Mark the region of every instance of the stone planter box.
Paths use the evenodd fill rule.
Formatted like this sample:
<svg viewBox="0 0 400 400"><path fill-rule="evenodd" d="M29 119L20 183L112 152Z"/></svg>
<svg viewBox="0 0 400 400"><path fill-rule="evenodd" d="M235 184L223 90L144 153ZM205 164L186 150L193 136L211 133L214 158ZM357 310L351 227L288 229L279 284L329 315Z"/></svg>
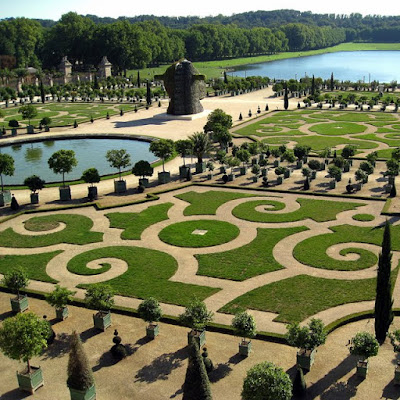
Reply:
<svg viewBox="0 0 400 400"><path fill-rule="evenodd" d="M259 180L258 176L253 176L252 179L253 183L259 182L257 181Z"/></svg>
<svg viewBox="0 0 400 400"><path fill-rule="evenodd" d="M37 193L32 193L31 192L30 197L31 204L38 204L39 202L39 194Z"/></svg>
<svg viewBox="0 0 400 400"><path fill-rule="evenodd" d="M49 126L45 126L45 132L50 132L50 127Z"/></svg>
<svg viewBox="0 0 400 400"><path fill-rule="evenodd" d="M189 171L190 169L189 167L185 165L186 166L180 166L179 169L179 173L180 179L186 179Z"/></svg>
<svg viewBox="0 0 400 400"><path fill-rule="evenodd" d="M32 125L28 125L27 128L27 134L33 134L34 132L34 127Z"/></svg>
<svg viewBox="0 0 400 400"><path fill-rule="evenodd" d="M157 337L159 333L159 325L157 324L149 324L146 328L146 337L150 339L155 339L156 335Z"/></svg>
<svg viewBox="0 0 400 400"><path fill-rule="evenodd" d="M140 178L139 181L139 186L144 186L146 189L149 185L149 179L147 178Z"/></svg>
<svg viewBox="0 0 400 400"><path fill-rule="evenodd" d="M266 177L268 173L268 169L264 168L263 169L262 167L261 172L262 177Z"/></svg>
<svg viewBox="0 0 400 400"><path fill-rule="evenodd" d="M200 331L192 329L188 334L188 343L190 346L192 340L194 339L198 343L200 348L206 343L206 331L204 330Z"/></svg>
<svg viewBox="0 0 400 400"><path fill-rule="evenodd" d="M213 173L211 172L210 171L207 175L207 179L210 180L213 178Z"/></svg>
<svg viewBox="0 0 400 400"><path fill-rule="evenodd" d="M69 386L70 396L71 400L95 400L96 398L96 393L95 384L85 391L82 391L74 389L70 387Z"/></svg>
<svg viewBox="0 0 400 400"><path fill-rule="evenodd" d="M313 170L312 172L311 170L311 179L313 179L311 180L316 179L317 171Z"/></svg>
<svg viewBox="0 0 400 400"><path fill-rule="evenodd" d="M69 311L67 305L66 307L58 308L56 308L56 318L59 320L64 321L69 315Z"/></svg>
<svg viewBox="0 0 400 400"><path fill-rule="evenodd" d="M12 136L17 136L18 132L16 128L12 128L11 132Z"/></svg>
<svg viewBox="0 0 400 400"><path fill-rule="evenodd" d="M201 173L205 172L206 168L206 163L204 162L200 162L202 163L196 163L195 166L195 172L197 173Z"/></svg>
<svg viewBox="0 0 400 400"><path fill-rule="evenodd" d="M11 192L8 190L4 190L6 191L0 192L0 206L3 206L11 203Z"/></svg>
<svg viewBox="0 0 400 400"><path fill-rule="evenodd" d="M94 327L104 332L107 328L111 326L111 314L109 311L108 313L102 312L97 312L99 313L93 315L93 317Z"/></svg>
<svg viewBox="0 0 400 400"><path fill-rule="evenodd" d="M301 161L297 161L296 167L298 168L296 169L301 169L303 166L303 161L299 160Z"/></svg>
<svg viewBox="0 0 400 400"><path fill-rule="evenodd" d="M28 297L25 295L21 295L18 297L12 298L10 299L11 307L11 308L14 313L19 313L28 310L29 306L28 301Z"/></svg>
<svg viewBox="0 0 400 400"><path fill-rule="evenodd" d="M127 189L126 186L126 181L124 180L117 180L119 181L114 181L114 192L118 194L121 193L125 193Z"/></svg>
<svg viewBox="0 0 400 400"><path fill-rule="evenodd" d="M350 168L350 165L344 165L343 171L345 172L349 172Z"/></svg>
<svg viewBox="0 0 400 400"><path fill-rule="evenodd" d="M253 165L259 164L258 163L258 159L256 158L252 158L251 163Z"/></svg>
<svg viewBox="0 0 400 400"><path fill-rule="evenodd" d="M17 373L17 378L20 390L26 391L32 394L39 388L44 385L43 375L40 367L31 367L31 374L26 371L22 373Z"/></svg>
<svg viewBox="0 0 400 400"><path fill-rule="evenodd" d="M363 378L366 378L368 370L368 360L363 361L359 360L357 363L356 370L356 375Z"/></svg>
<svg viewBox="0 0 400 400"><path fill-rule="evenodd" d="M335 181L334 179L330 181L329 184L329 188L331 189L335 189L336 187L336 179Z"/></svg>
<svg viewBox="0 0 400 400"><path fill-rule="evenodd" d="M240 175L245 175L247 172L247 168L245 167L240 167L239 171L240 169Z"/></svg>
<svg viewBox="0 0 400 400"><path fill-rule="evenodd" d="M297 366L307 370L309 371L314 362L315 357L316 353L316 349L311 350L301 349L297 352Z"/></svg>
<svg viewBox="0 0 400 400"><path fill-rule="evenodd" d="M400 385L400 365L397 365L395 368L394 380L394 384L396 385Z"/></svg>
<svg viewBox="0 0 400 400"><path fill-rule="evenodd" d="M283 183L284 178L282 176L278 176L277 179L277 185L279 185Z"/></svg>
<svg viewBox="0 0 400 400"><path fill-rule="evenodd" d="M97 199L98 195L98 191L96 186L89 186L88 189L88 198L93 200L96 199Z"/></svg>
<svg viewBox="0 0 400 400"><path fill-rule="evenodd" d="M274 160L273 166L275 167L279 167L280 166L280 162L277 158L276 160Z"/></svg>
<svg viewBox="0 0 400 400"><path fill-rule="evenodd" d="M239 344L239 354L243 356L248 357L250 354L252 346L252 342L250 340L248 341L244 341L242 340Z"/></svg>
<svg viewBox="0 0 400 400"><path fill-rule="evenodd" d="M225 166L221 166L220 169L220 173L222 174L226 174L226 167Z"/></svg>
<svg viewBox="0 0 400 400"><path fill-rule="evenodd" d="M171 177L170 172L159 172L158 175L158 182L159 184L163 184L167 183L171 181Z"/></svg>
<svg viewBox="0 0 400 400"><path fill-rule="evenodd" d="M291 171L290 170L286 170L284 173L284 178L289 178L291 174Z"/></svg>
<svg viewBox="0 0 400 400"><path fill-rule="evenodd" d="M228 181L234 181L235 179L235 175L232 173L228 175Z"/></svg>
<svg viewBox="0 0 400 400"><path fill-rule="evenodd" d="M67 201L71 200L71 190L69 186L65 186L63 187L59 187L59 196L61 201Z"/></svg>

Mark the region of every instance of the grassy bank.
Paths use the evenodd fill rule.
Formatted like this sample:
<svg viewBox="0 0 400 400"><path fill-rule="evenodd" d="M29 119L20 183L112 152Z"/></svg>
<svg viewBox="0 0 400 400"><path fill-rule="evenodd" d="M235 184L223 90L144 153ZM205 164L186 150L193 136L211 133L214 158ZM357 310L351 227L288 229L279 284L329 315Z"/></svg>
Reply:
<svg viewBox="0 0 400 400"><path fill-rule="evenodd" d="M245 65L250 64L274 61L282 59L301 57L335 52L344 51L382 50L400 50L400 43L351 43L343 43L336 46L316 50L293 52L283 52L278 54L249 57L205 62L198 62L194 63L195 67L208 78L217 78L223 76L223 70ZM141 79L151 78L156 74L163 74L168 65L163 65L159 67L149 68L140 70ZM137 70L130 70L128 74L137 77Z"/></svg>

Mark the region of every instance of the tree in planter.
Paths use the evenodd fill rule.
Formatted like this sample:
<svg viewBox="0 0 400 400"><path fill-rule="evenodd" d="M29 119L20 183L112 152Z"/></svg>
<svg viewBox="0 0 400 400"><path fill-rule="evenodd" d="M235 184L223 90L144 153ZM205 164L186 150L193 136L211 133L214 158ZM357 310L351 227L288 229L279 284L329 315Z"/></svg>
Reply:
<svg viewBox="0 0 400 400"><path fill-rule="evenodd" d="M232 140L232 136L230 133L228 128L219 124L216 124L214 128L213 135L214 140L218 141L222 150L227 150L229 144Z"/></svg>
<svg viewBox="0 0 400 400"><path fill-rule="evenodd" d="M227 164L231 169L231 176L234 176L234 168L240 165L240 160L238 158L231 156L230 156L226 158L226 162Z"/></svg>
<svg viewBox="0 0 400 400"><path fill-rule="evenodd" d="M249 161L250 157L250 152L247 150L243 148L242 148L236 152L236 158L240 160L242 163L241 173L243 176L246 172L246 166Z"/></svg>
<svg viewBox="0 0 400 400"><path fill-rule="evenodd" d="M342 149L342 153L341 154L343 158L348 159L356 154L357 147L353 145L347 145Z"/></svg>
<svg viewBox="0 0 400 400"><path fill-rule="evenodd" d="M0 153L0 171L1 189L4 193L3 175L9 176L13 176L15 170L13 157L9 155L4 153Z"/></svg>
<svg viewBox="0 0 400 400"><path fill-rule="evenodd" d="M293 149L294 155L298 160L299 161L303 160L306 156L307 157L311 149L311 147L309 146L297 144Z"/></svg>
<svg viewBox="0 0 400 400"><path fill-rule="evenodd" d="M216 125L218 128L218 125L227 128L225 129L230 129L232 126L232 117L224 112L223 110L219 109L215 109L214 111L209 114L207 118L207 122L203 129L205 133L214 132L216 131Z"/></svg>
<svg viewBox="0 0 400 400"><path fill-rule="evenodd" d="M320 155L325 161L331 156L332 152L332 151L330 147L326 147L325 149L321 151Z"/></svg>
<svg viewBox="0 0 400 400"><path fill-rule="evenodd" d="M78 163L75 157L75 152L72 150L64 150L62 149L52 154L52 155L48 160L48 164L55 174L62 174L62 179L63 185L61 186L65 187L65 173L70 173L72 170Z"/></svg>
<svg viewBox="0 0 400 400"><path fill-rule="evenodd" d="M38 356L42 353L43 349L47 347L47 343L46 339L50 334L50 330L48 322L40 318L32 312L28 312L23 314L19 314L14 317L5 319L0 330L0 348L5 355L9 358L27 363L27 370L17 374L19 385L21 389L30 391L32 393L39 387L43 385L43 378L40 368L31 367L30 361L33 357Z"/></svg>
<svg viewBox="0 0 400 400"><path fill-rule="evenodd" d="M377 151L373 151L375 152L372 152L368 154L367 154L366 158L369 163L373 166L374 166L376 161L378 157L378 155Z"/></svg>
<svg viewBox="0 0 400 400"><path fill-rule="evenodd" d="M31 125L30 121L38 115L37 109L33 106L34 105L29 104L19 108L18 112L21 114L22 114L22 118L23 120L27 120L29 121L29 125Z"/></svg>
<svg viewBox="0 0 400 400"><path fill-rule="evenodd" d="M52 121L50 117L43 117L40 122L40 125L47 127L49 127Z"/></svg>
<svg viewBox="0 0 400 400"><path fill-rule="evenodd" d="M370 175L374 172L374 168L372 164L364 161L360 163L360 167L358 167L368 175Z"/></svg>
<svg viewBox="0 0 400 400"><path fill-rule="evenodd" d="M328 168L328 173L329 177L336 180L336 181L340 181L342 174L342 172L340 168L335 165L333 165Z"/></svg>
<svg viewBox="0 0 400 400"><path fill-rule="evenodd" d="M89 193L88 197L92 199L96 198L97 196L97 189L94 185L94 183L96 183L100 182L100 176L98 170L95 168L89 168L83 172L81 178L85 183L89 183L91 186L87 189L89 189Z"/></svg>
<svg viewBox="0 0 400 400"><path fill-rule="evenodd" d="M244 311L244 312L237 313L234 317L232 321L232 326L235 330L235 334L243 338L239 346L239 354L243 355L248 356L251 349L251 340L246 341L246 337L247 339L253 338L256 334L256 324L255 320L253 316Z"/></svg>
<svg viewBox="0 0 400 400"><path fill-rule="evenodd" d="M213 151L213 147L208 134L206 133L198 132L193 133L189 138L192 142L193 153L197 158L197 164L200 165L203 163L203 157L209 154Z"/></svg>
<svg viewBox="0 0 400 400"><path fill-rule="evenodd" d="M279 148L275 147L270 150L271 151L271 155L275 158L275 163L276 165L279 161L278 159L281 155L282 154Z"/></svg>
<svg viewBox="0 0 400 400"><path fill-rule="evenodd" d="M40 178L40 177L36 175L33 175L24 179L24 185L28 187L31 191L31 203L38 203L38 196L37 191L43 189L45 182L45 181Z"/></svg>
<svg viewBox="0 0 400 400"><path fill-rule="evenodd" d="M248 371L244 381L241 395L243 400L290 400L292 397L292 383L288 375L280 368L270 362L263 362L254 366Z"/></svg>
<svg viewBox="0 0 400 400"><path fill-rule="evenodd" d="M53 307L55 307L56 311L57 318L63 320L68 317L68 311L67 304L71 301L71 297L76 293L76 291L72 291L67 288L56 285L55 289L50 293L45 296L46 301Z"/></svg>
<svg viewBox="0 0 400 400"><path fill-rule="evenodd" d="M157 336L159 332L159 328L157 322L162 318L162 312L161 308L157 299L151 297L146 299L139 305L138 310L139 315L143 320L149 324L146 329L146 333L147 337L153 339Z"/></svg>
<svg viewBox="0 0 400 400"><path fill-rule="evenodd" d="M393 312L392 308L393 302L391 284L391 261L392 257L391 248L391 239L390 224L386 220L382 244L382 250L379 255L375 305L375 334L378 341L381 345L385 340L390 326L393 320Z"/></svg>
<svg viewBox="0 0 400 400"><path fill-rule="evenodd" d="M148 181L146 177L147 176L151 177L153 174L154 169L153 168L148 161L142 160L141 160L136 163L135 164L132 170L132 172L135 176L139 176L141 177L139 180L139 184L144 184L143 186L147 187L148 185Z"/></svg>
<svg viewBox="0 0 400 400"><path fill-rule="evenodd" d="M324 325L320 319L313 319L308 324L307 326L300 327L298 323L287 325L287 331L286 338L290 346L299 348L300 350L297 354L297 364L302 368L310 370L311 366L313 363L315 355L315 351L317 347L325 343L327 336Z"/></svg>
<svg viewBox="0 0 400 400"><path fill-rule="evenodd" d="M110 310L114 304L114 300L113 298L114 294L110 286L105 284L98 284L87 288L85 296L85 300L86 304L89 308L97 310L97 313L93 316L94 322L95 327L104 331L107 327L111 326L111 315Z"/></svg>
<svg viewBox="0 0 400 400"><path fill-rule="evenodd" d="M68 373L67 384L71 393L71 398L75 398L72 393L76 391L79 393L84 392L90 397L81 397L93 399L95 395L95 383L89 361L84 351L81 340L78 334L74 331L71 336L70 341L70 348L68 364Z"/></svg>
<svg viewBox="0 0 400 400"><path fill-rule="evenodd" d="M189 356L188 365L185 378L185 381L183 385L183 400L211 400L212 398L210 384L202 356L201 356L198 343L194 340L192 340L189 346Z"/></svg>
<svg viewBox="0 0 400 400"><path fill-rule="evenodd" d="M253 182L257 182L258 178L258 177L260 174L261 169L259 165L258 164L254 164L256 165L253 165L251 171L253 175Z"/></svg>
<svg viewBox="0 0 400 400"><path fill-rule="evenodd" d="M351 346L349 350L352 355L355 355L361 357L357 364L357 374L363 377L366 377L368 366L368 358L372 357L377 355L379 350L379 344L375 337L371 333L365 332L358 332L351 340Z"/></svg>
<svg viewBox="0 0 400 400"><path fill-rule="evenodd" d="M281 156L282 160L285 161L285 160L290 163L294 162L295 160L295 156L292 150L286 150Z"/></svg>
<svg viewBox="0 0 400 400"><path fill-rule="evenodd" d="M192 153L192 141L188 139L185 139L181 140L177 140L175 143L175 148L176 150L182 158L183 160L183 164L184 168L186 166L185 159L186 157L191 155Z"/></svg>
<svg viewBox="0 0 400 400"><path fill-rule="evenodd" d="M221 173L223 173L225 168L225 164L227 163L227 153L223 150L219 150L216 154L216 160L220 163L221 167Z"/></svg>
<svg viewBox="0 0 400 400"><path fill-rule="evenodd" d="M123 180L122 179L121 175L122 171L123 168L127 168L131 165L131 161L130 156L125 149L121 149L119 150L114 149L112 150L107 151L106 155L106 159L111 167L116 168L118 169L119 177L119 181Z"/></svg>
<svg viewBox="0 0 400 400"><path fill-rule="evenodd" d="M152 141L149 148L152 153L157 157L161 158L162 162L163 172L165 172L165 168L164 166L165 160L172 156L174 152L175 148L174 142L170 139L160 139L158 140Z"/></svg>
<svg viewBox="0 0 400 400"><path fill-rule="evenodd" d="M20 312L24 311L28 309L28 299L26 295L21 295L20 290L25 288L29 285L29 280L25 272L22 268L18 267L8 272L5 273L1 283L17 295L15 299L11 299L11 304L13 312Z"/></svg>
<svg viewBox="0 0 400 400"><path fill-rule="evenodd" d="M282 175L284 175L288 169L285 167L280 166L275 169L275 174L277 175L278 179L278 183L282 183Z"/></svg>
<svg viewBox="0 0 400 400"><path fill-rule="evenodd" d="M205 328L208 323L212 321L213 317L213 312L207 310L205 303L201 301L196 299L189 304L185 309L184 313L179 316L179 319L183 325L190 327L193 330L188 334L189 340L192 336L199 337L200 347L205 343Z"/></svg>

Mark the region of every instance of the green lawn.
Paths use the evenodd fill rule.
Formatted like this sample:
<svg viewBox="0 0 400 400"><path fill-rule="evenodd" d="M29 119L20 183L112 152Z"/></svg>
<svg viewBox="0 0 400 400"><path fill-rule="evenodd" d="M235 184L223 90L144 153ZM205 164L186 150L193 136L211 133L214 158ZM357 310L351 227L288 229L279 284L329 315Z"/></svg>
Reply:
<svg viewBox="0 0 400 400"><path fill-rule="evenodd" d="M226 243L234 239L239 235L240 231L238 227L227 222L216 220L196 220L194 221L184 221L170 225L163 229L159 234L160 239L166 243L180 247L206 247L218 245ZM204 234L194 234L194 230L201 230L208 231Z"/></svg>
<svg viewBox="0 0 400 400"><path fill-rule="evenodd" d="M223 204L230 201L237 199L250 197L254 197L256 195L233 192L217 191L210 190L206 192L200 193L192 191L174 196L191 204L185 208L184 213L185 216L198 215L215 215L218 208Z"/></svg>
<svg viewBox="0 0 400 400"><path fill-rule="evenodd" d="M383 238L383 227L361 227L346 225L342 225L329 228L334 233L329 233L312 237L305 240L300 243L294 248L293 255L301 263L317 268L344 270L357 270L371 267L377 263L377 259L376 255L367 250L361 249L355 249L344 251L343 254L351 252L360 254L360 259L353 261L341 261L330 258L326 253L327 249L335 244L351 242L375 244L374 245L380 246ZM392 230L392 250L400 250L400 226L395 226L391 228Z"/></svg>
<svg viewBox="0 0 400 400"><path fill-rule="evenodd" d="M56 214L37 217L30 218L30 226L37 224L60 222L66 224L66 227L60 231L43 235L24 235L16 233L12 228L8 228L0 233L0 246L4 247L19 248L28 248L43 247L63 243L82 245L102 241L103 233L90 231L93 226L93 221L89 218L81 215L63 214Z"/></svg>
<svg viewBox="0 0 400 400"><path fill-rule="evenodd" d="M310 131L315 132L321 135L341 135L361 133L367 129L365 126L350 122L336 122L334 123L328 123L318 124L314 125L309 128Z"/></svg>
<svg viewBox="0 0 400 400"><path fill-rule="evenodd" d="M275 321L286 322L300 322L309 317L321 311L344 304L371 300L375 299L376 291L376 278L361 280L344 280L326 279L305 275L300 275L263 286L246 293L224 306L218 311L234 314L241 310L252 309L277 313L279 314ZM398 267L392 275L392 286L393 288L398 271Z"/></svg>
<svg viewBox="0 0 400 400"><path fill-rule="evenodd" d="M276 211L284 208L281 203L265 200L250 201L239 205L233 209L233 215L239 218L250 221L257 222L275 223L300 221L309 218L317 222L323 222L335 220L337 214L343 211L353 210L366 204L361 203L355 203L301 198L296 200L300 205L300 209L287 213L262 212L256 211L256 207L266 205L266 211Z"/></svg>
<svg viewBox="0 0 400 400"><path fill-rule="evenodd" d="M250 243L239 248L229 251L211 254L196 255L199 264L198 275L203 275L218 278L242 281L253 277L259 275L285 268L277 262L273 256L273 249L278 242L286 237L309 229L305 227L295 227L293 228L271 229L257 228L257 237Z"/></svg>
<svg viewBox="0 0 400 400"><path fill-rule="evenodd" d="M121 238L124 239L140 240L141 235L144 230L155 223L168 219L168 210L172 207L173 203L163 203L163 204L151 206L144 210L138 213L119 212L106 214L105 216L110 220L110 227L124 230L121 234Z"/></svg>
<svg viewBox="0 0 400 400"><path fill-rule="evenodd" d="M16 267L21 267L26 273L29 279L53 283L57 283L57 281L53 279L46 273L46 269L47 263L57 255L63 252L61 251L53 251L53 252L29 255L0 255L0 273L3 274L8 272L12 270Z"/></svg>
<svg viewBox="0 0 400 400"><path fill-rule="evenodd" d="M116 294L144 299L150 297L154 297L162 302L186 306L195 298L202 300L219 291L219 289L209 287L170 281L169 280L175 273L177 269L177 262L173 257L165 253L158 251L144 248L129 246L113 246L93 250L77 255L69 261L67 267L69 271L78 274L87 274L96 273L95 270L88 269L86 266L88 262L102 258L115 258L123 260L128 264L128 270L123 274L106 282L110 285ZM88 287L94 285L78 285L81 287Z"/></svg>
<svg viewBox="0 0 400 400"><path fill-rule="evenodd" d="M369 214L357 214L352 216L352 219L358 221L372 221L376 218L373 215Z"/></svg>

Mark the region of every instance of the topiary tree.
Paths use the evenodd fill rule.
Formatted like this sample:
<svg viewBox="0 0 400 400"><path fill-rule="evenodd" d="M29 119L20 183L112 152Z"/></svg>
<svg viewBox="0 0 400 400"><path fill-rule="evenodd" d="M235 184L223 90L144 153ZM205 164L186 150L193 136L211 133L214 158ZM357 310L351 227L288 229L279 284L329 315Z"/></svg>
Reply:
<svg viewBox="0 0 400 400"><path fill-rule="evenodd" d="M132 170L132 172L135 176L139 176L143 178L143 179L147 176L152 176L153 174L153 168L148 161L142 160L141 160L136 163L135 164Z"/></svg>
<svg viewBox="0 0 400 400"><path fill-rule="evenodd" d="M309 168L314 171L317 171L321 169L321 164L318 160L314 159L313 159L308 162L308 164Z"/></svg>
<svg viewBox="0 0 400 400"><path fill-rule="evenodd" d="M14 128L18 128L20 126L18 121L14 119L11 119L8 123L9 127Z"/></svg>
<svg viewBox="0 0 400 400"><path fill-rule="evenodd" d="M292 383L288 375L280 368L270 362L263 362L254 366L248 371L243 384L243 388L241 394L243 400L290 400L292 396Z"/></svg>
<svg viewBox="0 0 400 400"><path fill-rule="evenodd" d="M120 182L122 180L121 176L122 168L126 168L130 166L131 165L131 161L130 156L125 149L122 149L118 150L115 149L107 151L106 155L106 159L109 163L110 167L117 168L119 172L119 178Z"/></svg>
<svg viewBox="0 0 400 400"><path fill-rule="evenodd" d="M10 289L13 293L17 294L17 298L20 298L20 290L25 288L29 285L29 280L25 271L22 268L18 267L8 272L4 273L4 276L1 282L5 286Z"/></svg>
<svg viewBox="0 0 400 400"><path fill-rule="evenodd" d="M0 176L2 192L4 191L3 179L3 175L9 176L13 176L15 170L13 157L9 155L4 153L0 153Z"/></svg>
<svg viewBox="0 0 400 400"><path fill-rule="evenodd" d="M360 163L360 167L358 167L368 175L370 175L374 172L374 168L372 164L369 163L371 162L365 162L365 161Z"/></svg>
<svg viewBox="0 0 400 400"><path fill-rule="evenodd" d="M243 168L249 162L250 156L250 152L247 150L242 148L237 151L236 156L243 164Z"/></svg>
<svg viewBox="0 0 400 400"><path fill-rule="evenodd" d="M177 140L175 143L175 148L176 150L182 158L183 160L183 164L185 167L185 159L186 157L191 155L192 154L192 150L193 144L191 140L187 139L183 139L181 140Z"/></svg>
<svg viewBox="0 0 400 400"><path fill-rule="evenodd" d="M379 350L379 344L377 340L371 333L367 332L358 332L351 340L351 346L349 350L352 355L355 355L360 357L362 361L366 360L370 357L377 355Z"/></svg>
<svg viewBox="0 0 400 400"><path fill-rule="evenodd" d="M185 309L184 313L179 316L179 319L183 325L187 326L196 331L204 330L207 324L212 321L214 314L213 312L207 310L205 303L197 299L189 304Z"/></svg>
<svg viewBox="0 0 400 400"><path fill-rule="evenodd" d="M342 149L342 153L341 154L343 158L348 159L356 154L357 147L353 145L347 145Z"/></svg>
<svg viewBox="0 0 400 400"><path fill-rule="evenodd" d="M50 117L44 117L40 120L40 124L44 126L48 126L50 125L52 121Z"/></svg>
<svg viewBox="0 0 400 400"><path fill-rule="evenodd" d="M153 338L158 334L158 326L157 322L161 319L162 315L162 311L159 303L157 299L151 297L142 301L138 307L138 311L139 317L149 324L146 331L147 335ZM152 325L154 321L156 324Z"/></svg>
<svg viewBox="0 0 400 400"><path fill-rule="evenodd" d="M0 330L0 348L5 355L10 358L15 360L22 361L27 363L27 372L31 373L30 359L41 354L43 349L47 347L47 343L46 338L51 334L48 322L40 318L32 312L27 312L23 314L18 314L14 317L5 319Z"/></svg>
<svg viewBox="0 0 400 400"><path fill-rule="evenodd" d="M232 326L235 330L235 334L243 338L242 342L246 342L246 338L253 338L256 334L256 323L254 317L245 311L236 314L232 321Z"/></svg>
<svg viewBox="0 0 400 400"><path fill-rule="evenodd" d="M82 173L81 179L86 183L92 184L91 185L93 188L94 184L100 182L100 176L98 170L95 168L89 168Z"/></svg>
<svg viewBox="0 0 400 400"><path fill-rule="evenodd" d="M163 172L165 172L164 164L166 159L167 159L173 155L175 148L174 142L170 139L161 139L153 141L152 141L149 148L152 153L157 157L161 158L162 162Z"/></svg>
<svg viewBox="0 0 400 400"><path fill-rule="evenodd" d="M33 105L29 104L19 108L18 112L21 114L22 114L22 119L24 120L28 119L30 126L30 120L36 117L38 114L37 110Z"/></svg>
<svg viewBox="0 0 400 400"><path fill-rule="evenodd" d="M341 169L335 165L333 165L328 168L328 173L329 177L330 177L338 181L341 179L342 173Z"/></svg>
<svg viewBox="0 0 400 400"><path fill-rule="evenodd" d="M313 350L319 346L325 343L327 335L325 329L323 322L319 319L314 319L313 317L307 326L300 327L298 323L292 323L287 326L287 331L286 338L289 344L294 347L307 350Z"/></svg>
<svg viewBox="0 0 400 400"><path fill-rule="evenodd" d="M311 149L311 147L309 146L297 144L294 148L293 151L295 156L299 161L301 160L308 155Z"/></svg>
<svg viewBox="0 0 400 400"><path fill-rule="evenodd" d="M360 169L358 169L355 173L355 179L360 182L365 183L368 178L368 176L366 172Z"/></svg>
<svg viewBox="0 0 400 400"><path fill-rule="evenodd" d="M210 113L207 118L207 122L203 129L205 133L214 132L221 126L229 130L232 126L232 117L224 112L222 109L216 109Z"/></svg>
<svg viewBox="0 0 400 400"><path fill-rule="evenodd" d="M282 160L285 160L291 163L295 161L295 156L292 150L287 150L281 155Z"/></svg>
<svg viewBox="0 0 400 400"><path fill-rule="evenodd" d="M72 291L67 288L56 285L55 289L50 293L45 295L46 300L51 306L56 308L57 309L61 309L67 306L68 302L72 301L71 300L71 298L76 292L77 291Z"/></svg>
<svg viewBox="0 0 400 400"><path fill-rule="evenodd" d="M52 154L52 155L48 160L48 164L55 174L62 174L63 187L65 187L65 173L70 173L75 165L79 164L75 157L75 152L72 150L64 150L62 149Z"/></svg>
<svg viewBox="0 0 400 400"><path fill-rule="evenodd" d="M186 372L185 381L183 385L183 400L211 400L212 398L210 384L205 366L203 360L203 358L200 353L199 346L196 341L193 340L189 346L189 357L187 370Z"/></svg>
<svg viewBox="0 0 400 400"><path fill-rule="evenodd" d="M86 391L91 388L95 384L91 368L87 357L84 351L82 343L80 338L76 331L74 331L71 336L70 341L70 348L68 364L68 374L67 383L68 387L78 391Z"/></svg>
<svg viewBox="0 0 400 400"><path fill-rule="evenodd" d="M375 152L372 152L368 154L367 154L366 158L369 163L373 165L375 165L375 163L378 157L378 155L377 151L373 151Z"/></svg>
<svg viewBox="0 0 400 400"><path fill-rule="evenodd" d="M85 296L85 302L88 307L96 310L100 313L108 313L114 304L113 298L114 294L111 287L105 284L99 284L94 286L87 288Z"/></svg>
<svg viewBox="0 0 400 400"><path fill-rule="evenodd" d="M33 176L27 177L24 181L24 185L28 187L31 191L32 193L36 193L36 191L43 189L45 182L45 181L40 178L40 177L36 175L31 175Z"/></svg>

